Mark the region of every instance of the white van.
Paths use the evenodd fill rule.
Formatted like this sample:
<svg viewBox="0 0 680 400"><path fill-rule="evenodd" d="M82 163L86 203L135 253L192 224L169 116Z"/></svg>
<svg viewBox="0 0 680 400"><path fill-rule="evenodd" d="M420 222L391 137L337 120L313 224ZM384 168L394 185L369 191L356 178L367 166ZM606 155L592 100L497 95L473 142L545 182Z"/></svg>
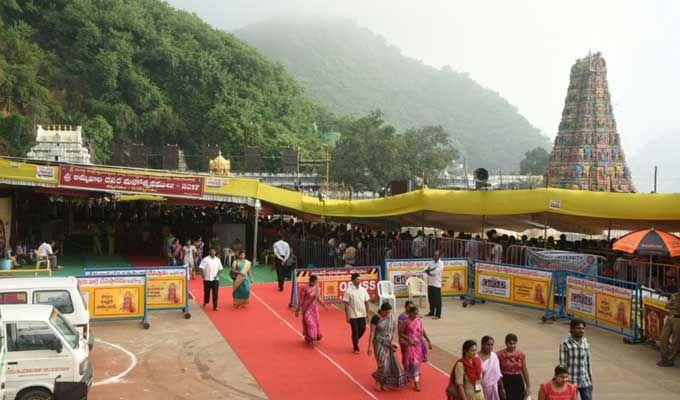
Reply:
<svg viewBox="0 0 680 400"><path fill-rule="evenodd" d="M54 394L57 399L80 400L86 397L93 378L92 367L78 331L51 305L1 305L0 310L1 329L5 334L3 339L7 348L6 362L7 376L5 400L49 400Z"/></svg>
<svg viewBox="0 0 680 400"><path fill-rule="evenodd" d="M70 324L77 328L81 338L86 343L88 352L94 346L94 336L90 328L90 320L87 306L80 292L77 277L35 277L33 278L10 278L0 279L0 304L46 304L54 306Z"/></svg>

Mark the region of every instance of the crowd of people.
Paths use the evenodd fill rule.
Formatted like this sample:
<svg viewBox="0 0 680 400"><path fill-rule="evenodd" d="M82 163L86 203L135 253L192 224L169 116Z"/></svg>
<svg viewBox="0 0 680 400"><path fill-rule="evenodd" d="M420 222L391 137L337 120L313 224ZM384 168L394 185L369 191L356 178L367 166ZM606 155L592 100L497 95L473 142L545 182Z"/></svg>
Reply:
<svg viewBox="0 0 680 400"><path fill-rule="evenodd" d="M421 365L427 361L432 344L423 324L423 319L413 301L404 302L404 311L396 317L389 302L381 304L375 314L369 317L371 299L367 291L361 284L359 274L353 274L348 288L343 297L343 304L346 320L349 325L353 352L361 355L361 343L368 326L370 331L366 351L367 355L375 358L376 370L372 373L377 391L398 390L412 384L413 390L420 391ZM463 345L461 358L454 364L446 391L448 400L525 400L532 394L532 388L525 353L517 347L519 338L510 332L505 338L505 347L494 353L494 339L489 336L482 337L480 349L475 340L467 340ZM585 334L586 322L574 318L570 324L570 335L561 343L558 354L559 364L555 369L553 378L539 386L537 394L539 400L561 400L592 399L593 384L590 346ZM322 339L319 307L327 307L322 300L317 275L311 275L309 285L302 288L300 301L294 315L302 318L304 340L311 345ZM401 363L395 354L400 350Z"/></svg>
<svg viewBox="0 0 680 400"><path fill-rule="evenodd" d="M482 336L479 349L475 340L468 340L463 344L461 357L454 365L446 391L448 400L525 400L535 393L539 400L588 400L593 398L593 381L590 345L585 335L586 323L579 319L571 319L570 324L570 334L559 346L558 363L550 380L539 385L537 391L533 392L525 353L518 348L519 337L512 333L506 335L503 349L494 352L495 339L490 336ZM361 285L360 274L351 275L351 283L343 295L343 304L346 320L349 325L353 353L360 354L360 344L368 326L370 330L366 354L375 357L377 368L372 374L377 390L398 390L412 382L414 391L420 391L421 365L427 361L429 352L432 348L431 341L423 325L423 319L413 301L404 302L404 311L395 319L391 304L387 302L380 305L376 313L370 318L370 297L367 290ZM321 298L321 292L317 276L311 275L308 286L303 286L299 306L295 311L297 317L302 316L303 335L308 344L313 345L322 339L319 307L326 307ZM680 352L680 294L676 293L671 296L669 307L671 313L663 329L660 366L672 366L675 358ZM443 268L437 251L433 260L425 270L430 290L437 290L437 283L441 288L441 275ZM434 295L434 302L430 302L430 311L428 315L438 320L441 316L441 303ZM397 349L401 349L401 364L396 356Z"/></svg>

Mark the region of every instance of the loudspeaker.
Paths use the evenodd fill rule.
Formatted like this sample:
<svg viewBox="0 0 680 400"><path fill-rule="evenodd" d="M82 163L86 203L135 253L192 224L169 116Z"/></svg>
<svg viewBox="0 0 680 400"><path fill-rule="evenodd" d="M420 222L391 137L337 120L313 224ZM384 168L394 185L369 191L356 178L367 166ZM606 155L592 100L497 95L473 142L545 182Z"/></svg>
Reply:
<svg viewBox="0 0 680 400"><path fill-rule="evenodd" d="M483 168L478 168L473 172L473 176L475 180L475 189L478 189L477 190L491 186L488 182L489 174L487 170Z"/></svg>

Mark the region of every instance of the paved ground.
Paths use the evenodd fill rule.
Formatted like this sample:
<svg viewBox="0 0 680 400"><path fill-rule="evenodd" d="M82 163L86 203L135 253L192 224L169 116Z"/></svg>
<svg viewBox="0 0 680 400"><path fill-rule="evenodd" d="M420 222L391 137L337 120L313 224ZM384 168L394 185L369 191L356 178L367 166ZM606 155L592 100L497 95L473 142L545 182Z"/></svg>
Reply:
<svg viewBox="0 0 680 400"><path fill-rule="evenodd" d="M526 353L533 387L532 398L537 398L538 385L548 380L552 375L552 371L558 361L558 345L569 333L568 321L564 320L545 324L540 321L541 312L522 308L492 303L480 304L463 308L459 300L447 299L444 305L444 314L441 321L427 319L426 328L435 345L442 351L434 353L433 362L449 372L452 364L446 364L447 355L459 356L463 342L468 339L479 341L483 335L490 335L496 339L496 349L501 349L506 334L512 332L519 336L519 348ZM680 399L680 362L673 368L660 368L655 366L659 352L646 345L632 345L624 344L620 335L594 327L588 327L585 333L590 340L593 356L595 397L600 400L612 400L656 398L661 399Z"/></svg>
<svg viewBox="0 0 680 400"><path fill-rule="evenodd" d="M151 314L149 330L143 330L138 322L127 321L98 323L93 327L96 339L120 346L134 355L138 361L136 365L129 373L119 380L110 378L124 372L132 363L131 357L121 350L101 342L96 343L91 356L95 372L95 382L89 398L96 400L127 400L146 399L150 400L209 399L266 399L267 397L201 309L192 303L192 318L186 321L178 311L159 311Z"/></svg>
<svg viewBox="0 0 680 400"><path fill-rule="evenodd" d="M145 332L135 322L120 322L98 323L95 327L96 337L107 342L118 344L137 356L139 363L120 381L97 385L92 390L92 400L139 399L142 395L146 399L266 399L266 395L199 307L192 306L193 319L183 320L179 312L167 311L151 314L152 328ZM520 337L520 349L526 352L534 389L532 395L536 398L538 384L549 379L557 360L558 343L568 334L568 325L566 321L543 324L538 311L490 303L463 308L458 300L445 300L443 320L426 319L426 328L435 345L431 360L434 365L449 373L455 357L459 355L462 342L470 337L479 341L482 335L488 334L496 338L499 350L506 332L514 332ZM621 336L595 327L588 327L587 333L592 345L594 368L595 393L597 399L636 399L647 398L680 399L680 367L662 369L655 366L657 352L647 345L627 345L622 342ZM130 364L129 355L98 342L92 355L97 383L124 371Z"/></svg>

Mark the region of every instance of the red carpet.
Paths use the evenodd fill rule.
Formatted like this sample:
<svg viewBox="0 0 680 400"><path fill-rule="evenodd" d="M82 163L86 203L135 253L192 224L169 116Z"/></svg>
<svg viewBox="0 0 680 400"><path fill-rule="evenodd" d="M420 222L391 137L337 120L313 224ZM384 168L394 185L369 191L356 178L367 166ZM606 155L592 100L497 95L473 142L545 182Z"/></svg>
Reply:
<svg viewBox="0 0 680 400"><path fill-rule="evenodd" d="M368 331L362 339L362 355L354 355L351 350L350 330L343 313L333 307L321 312L323 340L315 349L305 344L301 336L301 322L287 306L290 295L289 291L278 292L275 284L259 284L254 286L251 297L251 304L245 309L234 309L231 304L231 287L220 288L219 311L214 312L210 305L205 311L239 357L267 394L270 399L282 399L317 398L345 400L352 399L432 399L443 398L448 376L428 365L423 366L421 381L422 392L414 392L411 385L399 391L376 392L371 374L376 368L374 357L366 355ZM198 298L202 298L202 281L195 280L190 283L191 290Z"/></svg>

